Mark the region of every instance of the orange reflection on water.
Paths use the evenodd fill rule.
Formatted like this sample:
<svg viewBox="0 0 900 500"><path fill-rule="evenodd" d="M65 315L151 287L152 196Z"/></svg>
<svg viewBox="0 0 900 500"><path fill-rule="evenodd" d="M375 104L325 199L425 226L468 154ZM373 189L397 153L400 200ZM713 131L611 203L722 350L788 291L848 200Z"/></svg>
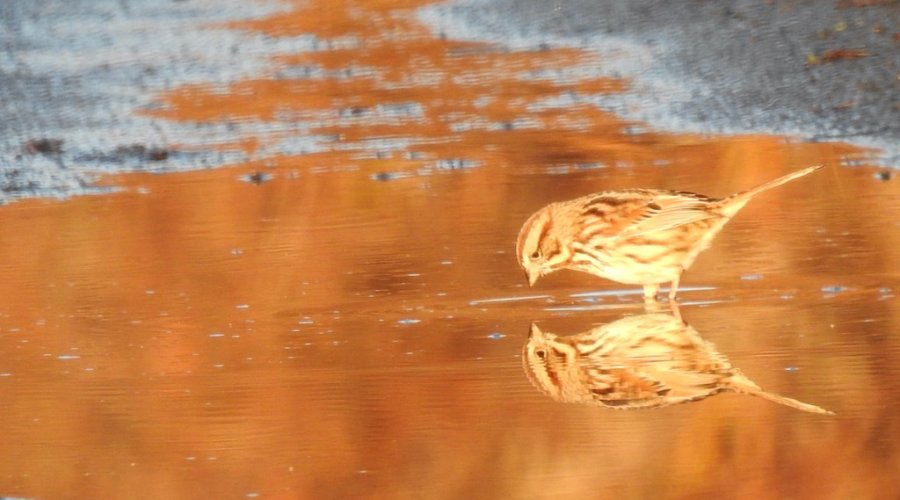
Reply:
<svg viewBox="0 0 900 500"><path fill-rule="evenodd" d="M587 104L530 106L550 95L622 92L626 84L604 78L521 78L520 72L591 65L593 57L571 50L504 52L485 45L436 39L410 18L418 2L314 2L277 17L236 25L278 36L311 33L339 48L277 57L272 75L233 84L222 91L196 85L161 96L166 107L154 115L180 121L289 121L303 131L252 134L235 147L259 151L292 135L323 135L317 152L266 156L233 168L168 175L132 175L108 180L126 191L59 202L29 201L0 208L0 299L0 390L4 456L0 461L0 494L45 498L87 497L230 498L414 497L427 498L556 496L695 497L876 497L896 485L898 411L900 313L886 289L898 281L898 183L875 181L869 171L835 167L856 149L840 144L791 144L772 136L706 138L690 135L628 132L629 123ZM812 416L746 397L722 396L690 405L634 414L555 404L535 392L521 372L520 347L533 320L581 331L637 311L624 295L587 302L571 294L620 286L573 274L552 277L528 291L510 253L523 218L547 202L604 188L659 187L726 195L814 162L829 165L827 170L753 200L684 277L684 285L714 285L714 290L686 293L686 299L717 301L708 307L685 307L687 318L762 387L835 410L838 417ZM276 79L277 72L301 64L335 73L314 78ZM237 179L260 169L275 177L258 185ZM849 288L829 298L821 289L836 283ZM584 308L568 315L546 310L557 305ZM476 301L528 296L540 298L503 302ZM362 68L356 77L337 74L348 68Z"/></svg>
<svg viewBox="0 0 900 500"><path fill-rule="evenodd" d="M275 56L272 76L238 82L224 88L199 85L187 87L162 95L163 108L146 113L167 119L200 122L233 119L304 123L306 137L323 137L319 145L330 150L311 159L329 166L359 159L366 140L410 141L412 161L401 163L411 155L391 157L395 168L410 170L443 159L463 159L480 164L514 159L522 143L536 139L538 148L548 128L565 134L609 134L628 125L621 120L588 104L560 105L544 101L562 96L581 98L622 91L626 85L618 79L564 76L566 71L592 64L596 57L574 49L507 51L484 44L433 38L422 26L409 20L414 2L342 2L340 7L315 5L266 20L235 24L237 28L259 30L275 37L313 33L322 40L322 50ZM262 143L283 141L286 134L277 133L253 139ZM511 142L496 130L532 136ZM342 37L353 38L334 47L327 41ZM290 78L300 68L310 72L310 76ZM485 147L485 134L499 141ZM280 160L266 157L264 163L269 166ZM617 147L629 150L628 143Z"/></svg>

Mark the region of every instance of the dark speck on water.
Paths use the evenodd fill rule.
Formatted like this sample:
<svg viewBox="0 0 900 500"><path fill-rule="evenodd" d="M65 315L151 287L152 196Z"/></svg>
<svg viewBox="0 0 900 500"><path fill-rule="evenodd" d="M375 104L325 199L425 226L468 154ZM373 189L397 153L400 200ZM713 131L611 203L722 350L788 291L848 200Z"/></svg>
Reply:
<svg viewBox="0 0 900 500"><path fill-rule="evenodd" d="M128 145L121 145L110 151L106 151L83 153L75 156L75 160L81 162L94 162L114 164L123 164L127 162L142 162L146 161L155 162L160 162L168 159L173 152L164 148L153 146L149 147L142 144L132 144Z"/></svg>
<svg viewBox="0 0 900 500"><path fill-rule="evenodd" d="M62 153L62 147L64 140L59 139L40 138L42 139L31 139L25 142L23 146L25 152L32 155L41 154L58 154Z"/></svg>
<svg viewBox="0 0 900 500"><path fill-rule="evenodd" d="M269 181L273 179L273 175L271 174L259 171L257 171L252 173L240 176L239 179L246 182L258 185Z"/></svg>
<svg viewBox="0 0 900 500"><path fill-rule="evenodd" d="M410 174L403 172L391 172L383 171L371 174L370 178L373 180L385 182L402 178L406 177Z"/></svg>

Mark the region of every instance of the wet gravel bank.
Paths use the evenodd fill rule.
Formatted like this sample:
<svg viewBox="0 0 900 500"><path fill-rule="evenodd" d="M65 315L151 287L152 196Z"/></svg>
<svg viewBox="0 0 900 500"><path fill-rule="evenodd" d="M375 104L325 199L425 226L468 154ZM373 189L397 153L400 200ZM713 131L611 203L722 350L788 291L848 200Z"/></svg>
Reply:
<svg viewBox="0 0 900 500"><path fill-rule="evenodd" d="M658 0L568 0L549 3L539 0L459 0L423 9L421 18L448 37L484 40L512 46L574 46L597 51L605 61L599 71L632 79L632 90L626 95L607 98L600 104L617 113L666 130L717 133L761 132L793 135L812 141L839 140L883 150L875 153L878 162L900 168L900 1L764 1L760 0L667 2Z"/></svg>
<svg viewBox="0 0 900 500"><path fill-rule="evenodd" d="M211 0L158 1L154 0L9 0L0 2L0 124L0 202L31 196L57 197L104 191L91 185L99 174L135 170L158 172L203 168L241 159L234 153L217 151L215 145L240 137L240 124L179 124L140 116L139 111L153 106L156 93L190 83L221 84L262 71L268 62L262 56L297 41L278 41L222 28L224 22L263 16L285 7L277 2L218 2Z"/></svg>
<svg viewBox="0 0 900 500"><path fill-rule="evenodd" d="M582 68L583 76L610 75L630 79L630 92L596 97L595 104L661 130L719 133L764 132L791 134L810 141L838 140L881 149L869 161L900 167L900 4L895 1L807 1L667 2L659 0L571 0L549 3L538 0L460 0L421 8L419 17L450 38L486 40L515 48L575 46L598 52L603 62L595 68ZM177 123L149 118L139 111L154 108L158 93L190 84L217 86L273 70L268 56L316 49L315 37L277 38L225 29L223 22L266 16L291 5L275 1L223 2L212 0L46 0L9 0L0 2L0 181L0 202L35 196L61 197L105 190L92 185L102 173L130 171L163 172L212 167L247 160L243 152L217 147L253 134L286 132L292 140L256 154L289 153L303 137L296 123L263 124L250 122ZM871 6L842 8L861 2Z"/></svg>

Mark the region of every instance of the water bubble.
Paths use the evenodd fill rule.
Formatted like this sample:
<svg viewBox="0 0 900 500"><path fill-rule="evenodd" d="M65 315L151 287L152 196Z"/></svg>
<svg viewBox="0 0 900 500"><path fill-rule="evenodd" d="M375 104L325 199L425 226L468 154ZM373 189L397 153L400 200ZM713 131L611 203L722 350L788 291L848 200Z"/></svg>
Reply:
<svg viewBox="0 0 900 500"><path fill-rule="evenodd" d="M505 335L499 332L493 332L487 336L488 338L493 340L497 340L501 339L505 337Z"/></svg>
<svg viewBox="0 0 900 500"><path fill-rule="evenodd" d="M442 159L437 161L435 165L436 168L442 170L455 170L473 168L478 166L482 163L476 161L459 158L450 158L446 159Z"/></svg>
<svg viewBox="0 0 900 500"><path fill-rule="evenodd" d="M822 287L821 290L824 294L829 295L834 295L848 290L848 288L844 286L837 284L827 285Z"/></svg>

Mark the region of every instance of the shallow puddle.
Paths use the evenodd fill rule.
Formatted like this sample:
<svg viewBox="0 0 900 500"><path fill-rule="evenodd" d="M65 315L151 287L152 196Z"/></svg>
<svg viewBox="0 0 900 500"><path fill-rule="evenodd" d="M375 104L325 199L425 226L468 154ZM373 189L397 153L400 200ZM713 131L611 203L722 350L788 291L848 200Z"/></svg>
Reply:
<svg viewBox="0 0 900 500"><path fill-rule="evenodd" d="M900 312L895 295L900 288L900 183L878 179L874 169L844 165L864 153L844 144L800 143L769 136L705 137L650 132L593 106L597 95L627 91L627 82L584 76L593 56L572 51L507 52L490 46L434 37L415 21L412 2L315 2L278 17L234 26L279 36L313 33L323 50L278 57L272 74L227 86L193 86L161 96L157 117L188 122L258 124L258 133L222 147L257 151L254 162L227 168L163 175L132 175L107 178L120 192L61 201L28 200L0 207L0 388L3 455L0 459L0 495L39 498L582 498L724 497L878 498L897 488L900 433ZM580 274L558 272L529 289L513 256L516 233L529 214L547 203L605 189L652 186L724 196L817 162L826 169L759 196L734 219L683 278L681 316L732 366L767 391L832 410L836 416L811 414L743 394L723 394L660 409L620 410L558 402L530 384L521 356L533 324L560 336L575 335L643 312L639 290Z"/></svg>

